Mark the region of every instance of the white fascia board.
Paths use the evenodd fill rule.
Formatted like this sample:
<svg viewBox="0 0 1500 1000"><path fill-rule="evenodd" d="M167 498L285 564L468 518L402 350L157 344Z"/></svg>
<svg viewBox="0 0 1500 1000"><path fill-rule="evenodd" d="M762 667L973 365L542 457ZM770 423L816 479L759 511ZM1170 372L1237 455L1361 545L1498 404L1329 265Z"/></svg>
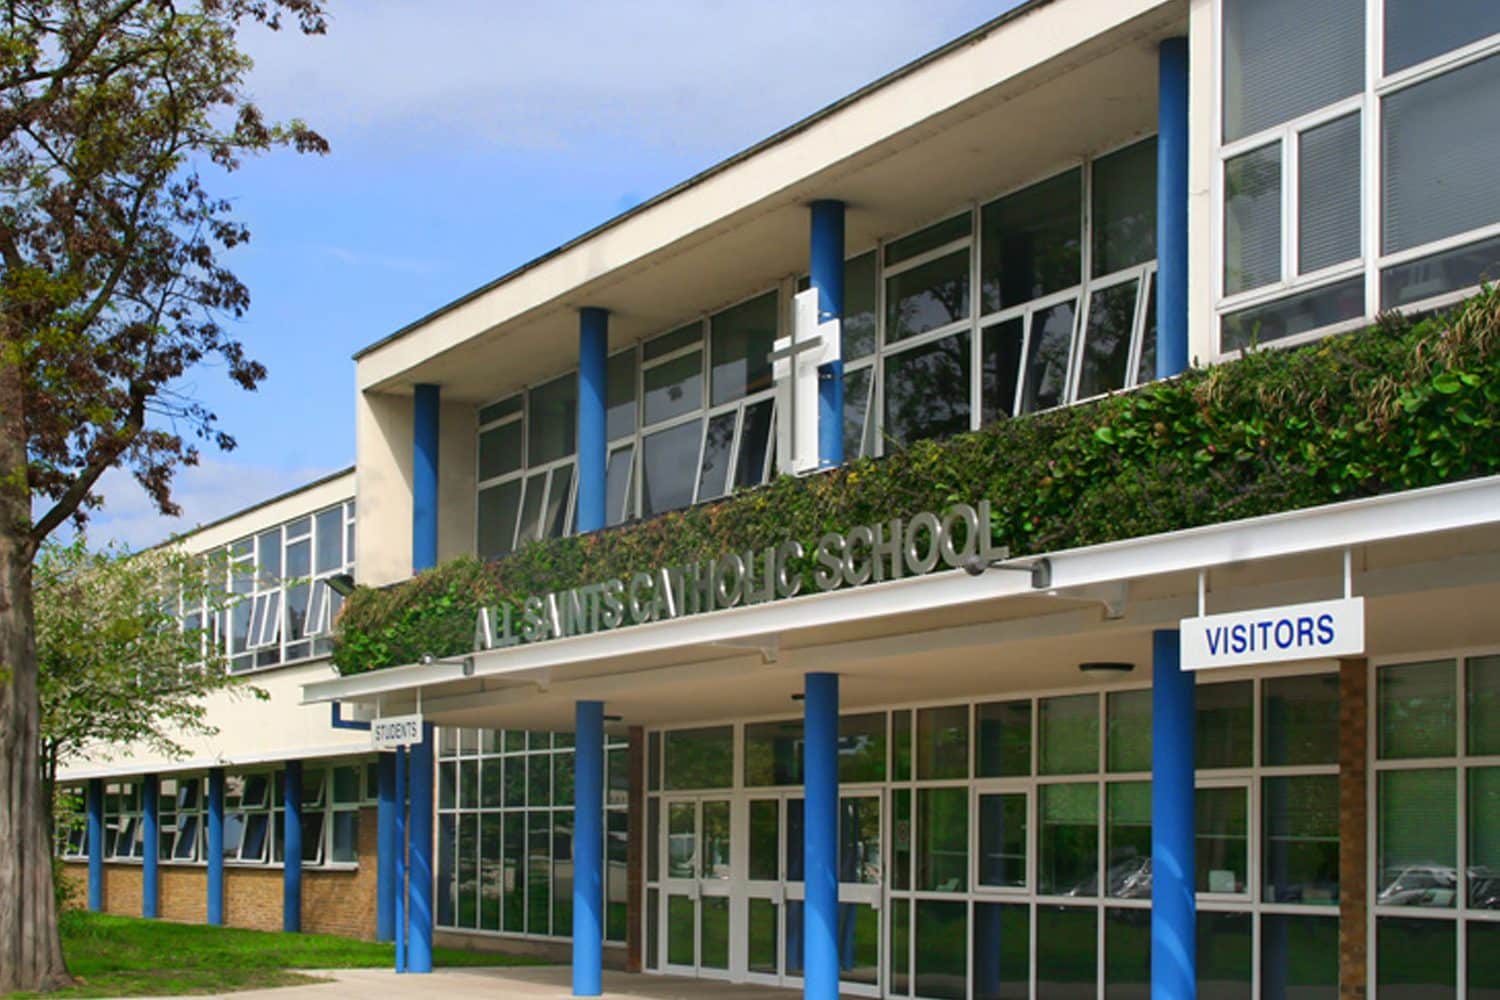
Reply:
<svg viewBox="0 0 1500 1000"><path fill-rule="evenodd" d="M1138 17L1169 5L1168 0L1055 0L995 28L990 34L913 70L802 128L793 125L786 136L687 183L681 191L646 207L448 307L356 355L356 383L360 392L377 389L414 367L500 325L564 297L581 286L644 259L783 192L990 89L1022 75Z"/></svg>
<svg viewBox="0 0 1500 1000"><path fill-rule="evenodd" d="M526 679L526 675L555 667L710 644L1019 596L1044 596L1030 587L1027 574L991 571L975 578L960 570L916 577L474 654L473 677L463 677L461 665L453 663L403 666L303 685L303 704L343 699L366 700L384 693L403 692L462 679ZM1323 551L1500 522L1500 475L1051 553L1052 591Z"/></svg>
<svg viewBox="0 0 1500 1000"><path fill-rule="evenodd" d="M98 778L105 780L126 779L152 774L166 777L205 771L215 768L245 769L265 764L296 760L305 762L364 755L374 752L372 747L346 744L324 746L278 749L252 754L240 754L193 758L166 762L128 762L101 767L61 768L56 780L58 784L66 784Z"/></svg>

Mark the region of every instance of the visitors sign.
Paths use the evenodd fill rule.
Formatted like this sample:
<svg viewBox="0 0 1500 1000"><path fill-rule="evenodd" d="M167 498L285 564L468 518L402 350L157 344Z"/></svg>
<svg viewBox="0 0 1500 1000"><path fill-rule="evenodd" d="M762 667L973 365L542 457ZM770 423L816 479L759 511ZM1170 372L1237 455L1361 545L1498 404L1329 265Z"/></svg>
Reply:
<svg viewBox="0 0 1500 1000"><path fill-rule="evenodd" d="M1181 619L1181 668L1193 670L1283 662L1363 654L1365 647L1364 598L1351 598Z"/></svg>
<svg viewBox="0 0 1500 1000"><path fill-rule="evenodd" d="M423 726L423 716L418 714L379 718L371 722L372 747L377 750L393 749L413 745L422 742Z"/></svg>

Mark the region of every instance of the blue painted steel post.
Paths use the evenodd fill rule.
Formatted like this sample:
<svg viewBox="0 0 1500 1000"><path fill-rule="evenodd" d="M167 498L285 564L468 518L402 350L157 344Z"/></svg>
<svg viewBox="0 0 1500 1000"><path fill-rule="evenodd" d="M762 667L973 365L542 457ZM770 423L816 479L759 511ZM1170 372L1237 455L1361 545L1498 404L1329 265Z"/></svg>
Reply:
<svg viewBox="0 0 1500 1000"><path fill-rule="evenodd" d="M440 389L437 385L419 384L414 387L413 419L412 528L412 568L415 573L436 565L438 550L438 497L440 430Z"/></svg>
<svg viewBox="0 0 1500 1000"><path fill-rule="evenodd" d="M378 829L377 852L377 941L392 941L395 935L396 857L398 846L396 823L397 806L395 776L395 754L381 753L377 762L378 785L377 824Z"/></svg>
<svg viewBox="0 0 1500 1000"><path fill-rule="evenodd" d="M818 200L811 204L810 287L818 290L818 315L820 322L843 318L844 278L845 204L836 200ZM819 368L819 464L824 467L838 466L844 462L843 431L843 363L842 359Z"/></svg>
<svg viewBox="0 0 1500 1000"><path fill-rule="evenodd" d="M573 995L579 997L598 997L602 992L603 901L603 772L604 758L603 703L595 701L578 701L575 708L575 760L574 791L572 977Z"/></svg>
<svg viewBox="0 0 1500 1000"><path fill-rule="evenodd" d="M577 435L578 486L575 522L579 533L594 531L604 528L606 521L606 409L607 403L608 311L595 307L586 307L580 311L580 334L578 382Z"/></svg>
<svg viewBox="0 0 1500 1000"><path fill-rule="evenodd" d="M101 912L103 908L103 863L104 843L103 804L104 788L102 779L89 779L86 799L88 855L88 907L91 912Z"/></svg>
<svg viewBox="0 0 1500 1000"><path fill-rule="evenodd" d="M1188 47L1186 38L1178 37L1161 41L1159 51L1159 94L1157 206L1157 377L1166 379L1183 371L1188 367Z"/></svg>
<svg viewBox="0 0 1500 1000"><path fill-rule="evenodd" d="M159 809L160 781L158 775L146 775L142 781L143 815L142 894L141 913L143 918L156 918L158 914L159 885L158 866L160 847L160 832Z"/></svg>
<svg viewBox="0 0 1500 1000"><path fill-rule="evenodd" d="M407 954L407 972L429 974L432 970L432 950L434 923L433 899L434 799L435 762L434 757L435 729L431 723L423 723L423 741L410 748L410 930Z"/></svg>
<svg viewBox="0 0 1500 1000"><path fill-rule="evenodd" d="M208 792L206 825L207 905L206 921L210 926L222 926L224 922L224 854L223 843L225 772L223 768L212 768L208 776Z"/></svg>
<svg viewBox="0 0 1500 1000"><path fill-rule="evenodd" d="M395 972L402 973L407 971L408 909L409 881L407 875L407 773L408 769L407 750L403 747L396 749L395 778L395 835L397 846L395 858L395 876L396 884L394 904L395 936Z"/></svg>
<svg viewBox="0 0 1500 1000"><path fill-rule="evenodd" d="M287 932L301 932L302 868L302 766L300 761L291 760L286 762L283 774L284 825L283 830L283 929Z"/></svg>
<svg viewBox="0 0 1500 1000"><path fill-rule="evenodd" d="M1194 786L1195 695L1193 675L1181 669L1179 633L1173 629L1153 632L1152 723L1152 822L1151 995L1154 1000L1192 1000L1196 997L1195 834Z"/></svg>
<svg viewBox="0 0 1500 1000"><path fill-rule="evenodd" d="M805 761L804 818L804 995L807 1000L838 1000L840 973L838 909L838 780L839 680L835 673L809 673L805 679L804 714Z"/></svg>

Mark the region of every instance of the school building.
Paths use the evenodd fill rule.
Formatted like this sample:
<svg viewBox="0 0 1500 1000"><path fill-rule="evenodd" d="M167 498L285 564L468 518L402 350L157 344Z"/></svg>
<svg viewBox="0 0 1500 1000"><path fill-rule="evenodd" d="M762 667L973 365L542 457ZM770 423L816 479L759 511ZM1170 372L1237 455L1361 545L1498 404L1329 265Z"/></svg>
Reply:
<svg viewBox="0 0 1500 1000"><path fill-rule="evenodd" d="M796 536L732 535L753 503L793 477L810 491L856 491L909 446L1137 394L1186 370L1362 330L1392 310L1419 317L1470 298L1500 267L1500 5L1484 0L1032 0L358 353L354 468L194 532L189 547L226 554L235 606L216 631L230 662L270 698L215 697L217 734L170 761L140 749L67 767L89 822L62 847L93 908L183 920L397 939L408 972L430 970L433 942L529 951L572 963L575 994L597 995L601 966L802 989L808 997L1500 998L1500 529L1500 476L1473 476L1016 554L992 534L1017 497L976 494L957 471L946 501ZM415 575L463 556L494 560L497 579L542 580L512 601L466 605L463 648L417 649L375 669L331 663L342 600L357 587L399 594ZM556 580L537 575L545 553L614 552L644 533L686 531L698 510L722 510L723 547L689 563L590 566L558 556Z"/></svg>

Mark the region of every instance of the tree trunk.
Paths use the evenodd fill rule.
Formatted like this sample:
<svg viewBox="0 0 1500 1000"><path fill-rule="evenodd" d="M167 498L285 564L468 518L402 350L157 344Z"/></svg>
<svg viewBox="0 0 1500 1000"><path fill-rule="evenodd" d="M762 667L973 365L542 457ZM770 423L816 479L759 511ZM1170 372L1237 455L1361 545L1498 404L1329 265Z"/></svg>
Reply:
<svg viewBox="0 0 1500 1000"><path fill-rule="evenodd" d="M32 594L30 519L23 390L12 339L0 336L0 993L52 990L71 983L62 954L52 880L51 832L46 826L40 734L40 714Z"/></svg>

